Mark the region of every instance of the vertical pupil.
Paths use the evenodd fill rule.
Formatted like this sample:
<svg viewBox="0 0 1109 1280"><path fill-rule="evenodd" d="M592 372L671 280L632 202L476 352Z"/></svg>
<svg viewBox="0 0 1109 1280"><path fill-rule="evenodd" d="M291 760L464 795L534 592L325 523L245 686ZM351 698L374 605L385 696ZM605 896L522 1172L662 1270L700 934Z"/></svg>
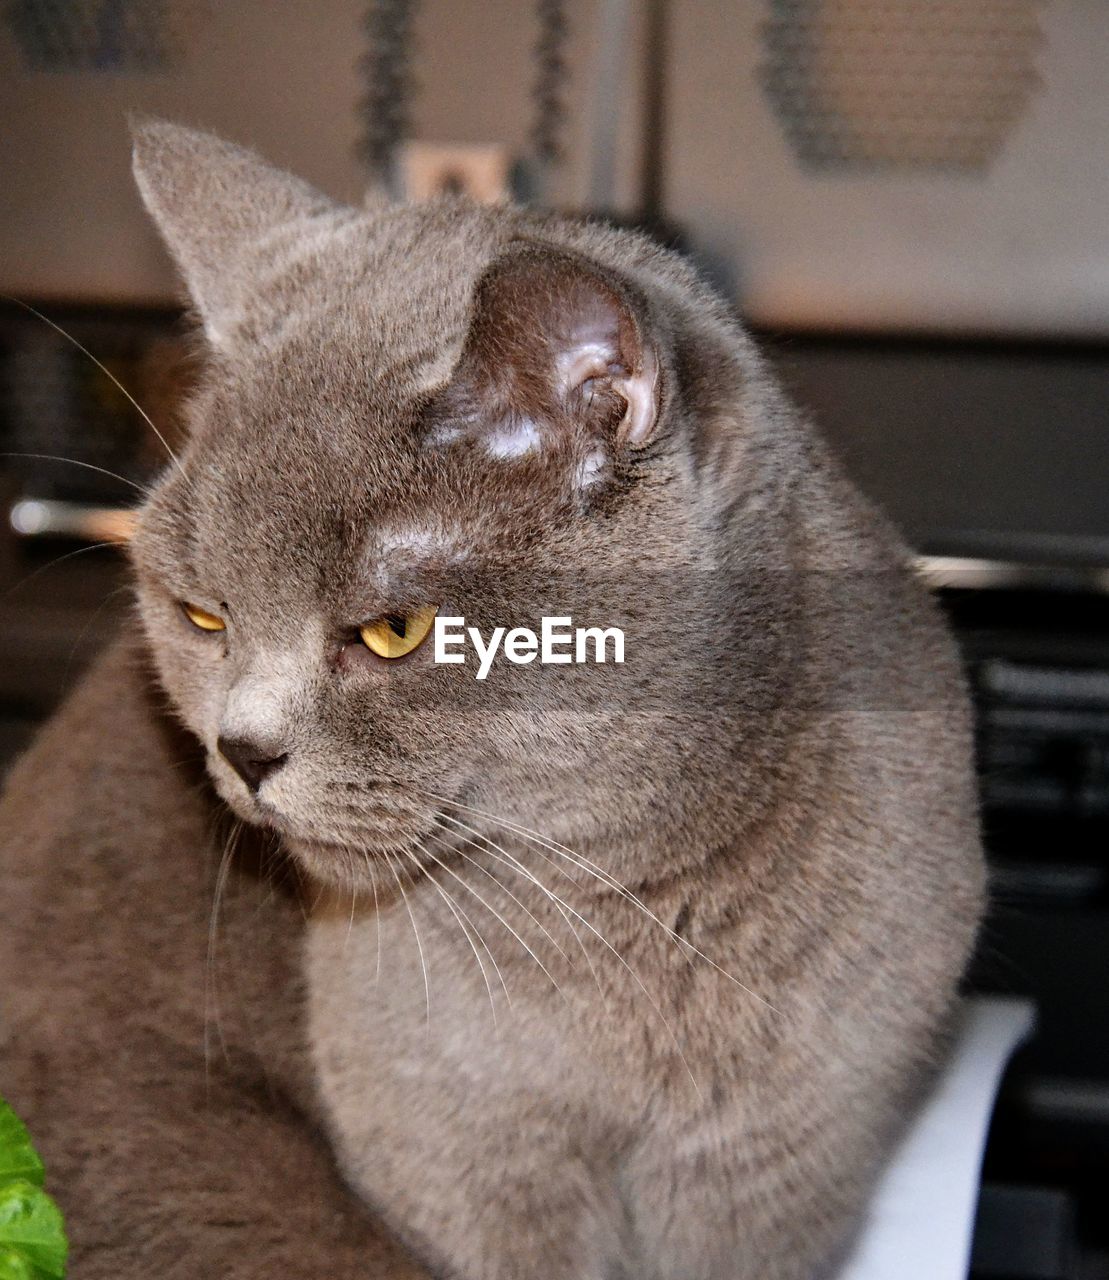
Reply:
<svg viewBox="0 0 1109 1280"><path fill-rule="evenodd" d="M407 626L407 619L399 615L386 615L385 620L392 631L400 638L405 638Z"/></svg>

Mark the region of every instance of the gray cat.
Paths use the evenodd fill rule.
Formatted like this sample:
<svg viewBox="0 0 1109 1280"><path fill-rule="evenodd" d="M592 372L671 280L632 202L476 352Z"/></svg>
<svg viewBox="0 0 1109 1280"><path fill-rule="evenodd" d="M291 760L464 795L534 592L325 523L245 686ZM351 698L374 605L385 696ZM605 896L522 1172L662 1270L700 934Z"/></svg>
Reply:
<svg viewBox="0 0 1109 1280"><path fill-rule="evenodd" d="M72 1230L75 1276L437 1276L473 1280L809 1280L849 1243L879 1168L937 1058L980 910L983 884L964 693L952 645L897 542L785 401L748 338L683 262L638 236L532 212L454 202L344 209L236 147L179 127L150 122L137 129L135 167L142 194L180 267L203 327L206 369L189 406L189 443L144 504L132 543L137 615L14 773L3 810L5 1037L0 1085L39 1137ZM437 662L436 613L490 634L556 617L623 633L625 661L540 662L522 630L479 682L474 661Z"/></svg>

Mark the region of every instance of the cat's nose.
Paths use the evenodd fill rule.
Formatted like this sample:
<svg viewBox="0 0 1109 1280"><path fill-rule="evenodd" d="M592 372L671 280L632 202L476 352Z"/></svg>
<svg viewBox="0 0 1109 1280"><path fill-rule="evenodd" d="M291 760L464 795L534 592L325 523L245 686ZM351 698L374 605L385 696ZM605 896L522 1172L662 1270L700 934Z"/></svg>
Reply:
<svg viewBox="0 0 1109 1280"><path fill-rule="evenodd" d="M217 743L218 750L243 780L252 793L256 793L264 780L279 768L288 758L288 752L276 753L254 740L242 738L228 738L220 736Z"/></svg>

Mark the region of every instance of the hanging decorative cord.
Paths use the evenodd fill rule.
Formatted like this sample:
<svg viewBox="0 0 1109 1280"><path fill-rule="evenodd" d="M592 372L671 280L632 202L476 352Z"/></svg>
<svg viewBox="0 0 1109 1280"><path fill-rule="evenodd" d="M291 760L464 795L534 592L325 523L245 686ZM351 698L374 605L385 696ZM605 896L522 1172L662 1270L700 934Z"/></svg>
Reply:
<svg viewBox="0 0 1109 1280"><path fill-rule="evenodd" d="M530 142L533 157L540 166L549 167L559 162L565 154L564 128L566 119L564 95L568 74L566 48L569 30L563 0L537 0L538 35L533 50L535 77L532 94L534 113Z"/></svg>
<svg viewBox="0 0 1109 1280"><path fill-rule="evenodd" d="M209 20L211 6L207 0L175 0L174 4L137 0L10 0L0 5L0 23L6 23L28 69L49 72L161 73L178 70L191 52L199 29Z"/></svg>
<svg viewBox="0 0 1109 1280"><path fill-rule="evenodd" d="M396 154L410 127L409 102L413 86L411 53L414 0L373 0L366 14L363 25L368 37L368 50L358 61L365 83L365 91L359 103L359 111L365 127L358 148L373 182L392 190L396 180Z"/></svg>
<svg viewBox="0 0 1109 1280"><path fill-rule="evenodd" d="M397 150L406 138L411 124L409 107L414 84L411 63L412 34L415 0L372 0L363 23L368 39L368 49L358 62L366 86L358 107L364 128L357 149L369 171L371 182L395 191ZM544 195L544 176L565 156L565 89L568 66L566 54L568 31L564 0L537 0L538 35L532 51L535 71L531 97L534 113L528 141L535 194Z"/></svg>

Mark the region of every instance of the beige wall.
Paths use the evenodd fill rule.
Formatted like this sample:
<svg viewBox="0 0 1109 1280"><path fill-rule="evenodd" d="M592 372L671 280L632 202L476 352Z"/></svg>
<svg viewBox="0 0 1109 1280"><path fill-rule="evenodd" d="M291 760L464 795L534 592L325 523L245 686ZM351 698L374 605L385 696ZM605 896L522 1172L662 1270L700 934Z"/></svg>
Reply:
<svg viewBox="0 0 1109 1280"><path fill-rule="evenodd" d="M1102 0L1046 0L1041 9L1045 41L1035 60L1043 83L994 166L984 176L806 176L798 169L756 80L760 31L768 5L714 0L675 0L672 44L673 111L668 172L669 211L694 229L698 246L741 297L746 311L769 324L921 329L1109 334L1109 4Z"/></svg>
<svg viewBox="0 0 1109 1280"><path fill-rule="evenodd" d="M666 184L669 212L751 315L765 324L1109 334L1109 5L1103 0L1049 0L1044 9L1048 41L1039 58L1045 87L1019 124L998 164L984 177L811 178L799 170L755 80L766 0L671 0L670 95ZM27 74L7 33L0 34L0 289L26 296L164 299L172 288L172 276L129 183L125 111L149 111L203 125L254 146L340 198L357 199L361 177L354 156L357 57L363 46L360 0L213 1L188 64L176 75ZM425 139L524 142L529 112L529 51L535 33L529 0L425 0L420 6L416 132ZM572 161L556 192L561 204L577 206L585 196L598 21L598 0L568 0L573 27ZM636 161L636 56L633 38L618 187L623 205L629 202Z"/></svg>
<svg viewBox="0 0 1109 1280"><path fill-rule="evenodd" d="M27 297L160 300L173 295L173 275L130 183L126 117L129 111L150 112L211 129L250 145L339 198L358 200L363 180L354 152L359 127L354 108L361 91L355 62L366 45L360 24L366 5L358 0L211 2L187 63L173 74L28 73L9 33L0 27L0 290ZM427 0L419 6L415 133L430 140L503 141L517 150L525 145L530 116L530 50L536 34L531 4L502 0ZM580 202L587 166L580 142L588 127L590 54L595 39L596 11L590 0L570 0L573 110L569 125L574 161L559 179L556 194L563 204ZM629 145L619 185L626 201L635 154Z"/></svg>

